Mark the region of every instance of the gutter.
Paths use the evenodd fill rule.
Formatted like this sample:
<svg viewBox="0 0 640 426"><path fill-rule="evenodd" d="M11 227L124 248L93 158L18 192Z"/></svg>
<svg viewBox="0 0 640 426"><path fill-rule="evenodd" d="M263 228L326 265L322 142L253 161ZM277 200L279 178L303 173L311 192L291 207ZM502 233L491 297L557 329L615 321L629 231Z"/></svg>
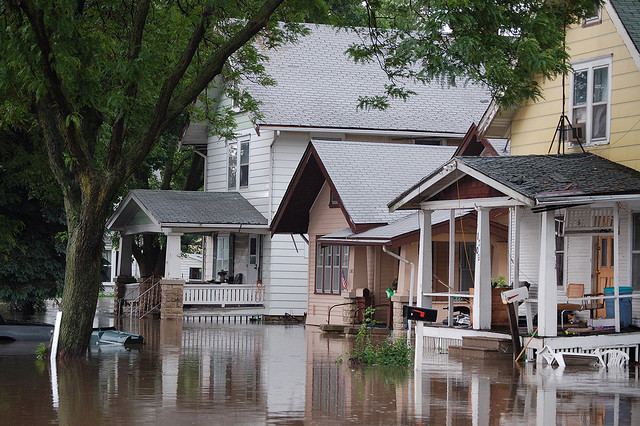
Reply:
<svg viewBox="0 0 640 426"><path fill-rule="evenodd" d="M411 305L413 301L414 292L413 287L414 289L415 273L415 267L414 263L409 261L394 253L387 250L387 246L383 244L382 248L383 252L400 261L410 265L411 269L410 282L410 286L409 305ZM410 344L411 328L411 322L412 321L408 320L407 344Z"/></svg>
<svg viewBox="0 0 640 426"><path fill-rule="evenodd" d="M269 130L280 131L314 132L333 133L345 133L365 135L376 135L414 137L429 137L452 138L461 138L465 136L465 133L432 132L404 130L363 129L353 128L333 128L296 126L276 125L268 125L262 124L259 128L268 128Z"/></svg>

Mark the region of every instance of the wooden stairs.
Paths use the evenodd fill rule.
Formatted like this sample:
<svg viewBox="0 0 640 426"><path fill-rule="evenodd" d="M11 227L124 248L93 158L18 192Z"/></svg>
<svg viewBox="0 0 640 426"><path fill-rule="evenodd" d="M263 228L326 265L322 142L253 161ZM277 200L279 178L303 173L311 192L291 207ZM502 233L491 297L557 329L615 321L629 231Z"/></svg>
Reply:
<svg viewBox="0 0 640 426"><path fill-rule="evenodd" d="M496 359L503 360L512 360L514 355L511 339L506 338L480 337L467 336L463 337L462 345L449 345L449 354L460 358L490 360Z"/></svg>

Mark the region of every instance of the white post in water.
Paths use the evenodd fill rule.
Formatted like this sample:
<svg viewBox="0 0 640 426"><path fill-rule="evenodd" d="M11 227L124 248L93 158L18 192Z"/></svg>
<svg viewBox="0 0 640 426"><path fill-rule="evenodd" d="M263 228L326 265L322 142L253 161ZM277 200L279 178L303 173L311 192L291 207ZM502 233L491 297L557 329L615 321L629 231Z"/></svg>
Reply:
<svg viewBox="0 0 640 426"><path fill-rule="evenodd" d="M57 350L60 332L60 328L62 315L62 311L58 311L56 315L56 319L55 323L50 355L51 380L52 388L52 404L54 408L58 408L59 399L57 377Z"/></svg>

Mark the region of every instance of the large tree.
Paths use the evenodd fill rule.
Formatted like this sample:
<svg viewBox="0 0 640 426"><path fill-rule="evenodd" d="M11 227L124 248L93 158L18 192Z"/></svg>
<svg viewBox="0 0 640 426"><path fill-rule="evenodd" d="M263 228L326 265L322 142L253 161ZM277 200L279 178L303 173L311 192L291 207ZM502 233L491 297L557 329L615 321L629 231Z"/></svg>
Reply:
<svg viewBox="0 0 640 426"><path fill-rule="evenodd" d="M3 120L22 120L37 127L46 147L49 165L63 194L68 234L64 289L61 308L63 315L59 345L59 358L83 356L88 346L98 294L104 226L116 195L125 181L144 160L165 131L216 79L219 88L222 78L231 80L248 73L269 84L261 63L268 49L295 38L300 26L286 23L299 5L281 5L283 0L160 1L106 0L5 0L0 3L2 26L0 30L0 93L3 97L0 114ZM259 35L259 42L251 43Z"/></svg>
<svg viewBox="0 0 640 426"><path fill-rule="evenodd" d="M368 108L386 108L390 98L405 98L412 93L403 86L406 79L422 82L437 80L444 84L466 84L471 81L486 84L499 104L505 107L515 107L525 100L537 100L542 94L536 77L553 78L569 70L569 54L564 47L565 28L586 16L592 16L602 1L597 0L365 0L368 16L368 27L359 29L364 43L350 47L350 54L358 61L378 61L390 79L385 93L361 98L361 106Z"/></svg>

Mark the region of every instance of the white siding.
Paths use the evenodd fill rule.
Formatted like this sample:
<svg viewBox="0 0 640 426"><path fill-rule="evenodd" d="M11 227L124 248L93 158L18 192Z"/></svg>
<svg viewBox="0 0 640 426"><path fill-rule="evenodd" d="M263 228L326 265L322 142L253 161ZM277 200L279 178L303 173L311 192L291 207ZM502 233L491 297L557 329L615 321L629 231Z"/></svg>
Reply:
<svg viewBox="0 0 640 426"><path fill-rule="evenodd" d="M540 235L541 229L540 220L540 216L524 209L520 222L520 266L519 281L526 281L530 283L530 291L532 299L537 299L539 278L538 280L540 252ZM532 304L532 315L537 314L537 303Z"/></svg>
<svg viewBox="0 0 640 426"><path fill-rule="evenodd" d="M570 235L566 237L566 250L565 254L567 258L567 270L565 283L581 283L585 285L585 293L590 293L592 285L592 278L593 236Z"/></svg>

